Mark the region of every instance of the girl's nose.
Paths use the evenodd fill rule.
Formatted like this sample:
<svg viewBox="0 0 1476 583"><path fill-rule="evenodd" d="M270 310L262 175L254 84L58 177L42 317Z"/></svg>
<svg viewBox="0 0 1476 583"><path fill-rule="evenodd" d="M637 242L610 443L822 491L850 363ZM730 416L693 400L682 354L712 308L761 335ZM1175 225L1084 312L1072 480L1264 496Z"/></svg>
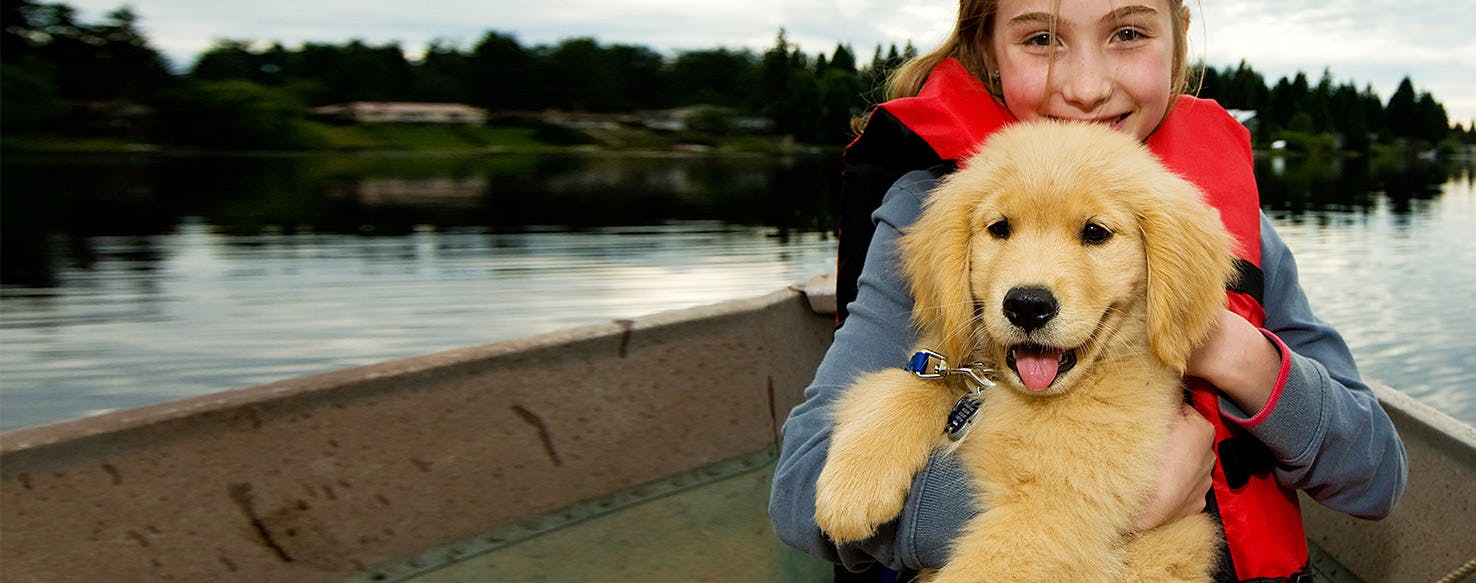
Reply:
<svg viewBox="0 0 1476 583"><path fill-rule="evenodd" d="M1074 50L1058 64L1066 65L1061 73L1063 78L1060 92L1067 103L1085 112L1093 111L1105 104L1113 91L1113 82L1107 59L1089 50Z"/></svg>

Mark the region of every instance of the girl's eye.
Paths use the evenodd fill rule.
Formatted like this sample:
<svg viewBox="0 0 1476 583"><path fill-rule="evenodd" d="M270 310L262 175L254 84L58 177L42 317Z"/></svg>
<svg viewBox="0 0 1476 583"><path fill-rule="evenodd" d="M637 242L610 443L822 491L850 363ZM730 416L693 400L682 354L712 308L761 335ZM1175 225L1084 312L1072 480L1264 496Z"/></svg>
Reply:
<svg viewBox="0 0 1476 583"><path fill-rule="evenodd" d="M1048 47L1052 45L1052 35L1046 32L1041 32L1028 36L1023 40L1023 44L1027 46L1042 47Z"/></svg>
<svg viewBox="0 0 1476 583"><path fill-rule="evenodd" d="M1116 31L1113 36L1113 39L1118 42L1132 42L1141 40L1146 38L1146 34L1142 31L1136 28L1130 27L1126 27Z"/></svg>
<svg viewBox="0 0 1476 583"><path fill-rule="evenodd" d="M1011 228L1007 219L1002 219L987 226L987 230L994 238L1003 240L1008 238L1011 233Z"/></svg>
<svg viewBox="0 0 1476 583"><path fill-rule="evenodd" d="M1100 245L1106 243L1112 236L1112 232L1104 226L1096 223L1087 223L1083 229L1081 235L1081 239L1084 244L1091 245Z"/></svg>

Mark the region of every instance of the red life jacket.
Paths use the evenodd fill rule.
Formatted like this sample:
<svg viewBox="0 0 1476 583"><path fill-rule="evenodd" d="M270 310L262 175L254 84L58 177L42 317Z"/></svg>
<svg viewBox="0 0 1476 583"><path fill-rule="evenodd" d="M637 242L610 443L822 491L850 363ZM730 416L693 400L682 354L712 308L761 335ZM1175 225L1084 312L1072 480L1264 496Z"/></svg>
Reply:
<svg viewBox="0 0 1476 583"><path fill-rule="evenodd" d="M842 322L846 315L843 307L855 298L855 282L874 228L869 218L888 188L905 172L957 164L975 151L993 132L1015 121L977 79L952 58L935 67L918 96L888 101L873 111L862 134L846 149L837 298ZM1219 414L1219 392L1206 382L1191 378L1191 404L1215 426L1217 457L1211 501L1222 521L1235 581L1296 580L1307 576L1307 547L1296 492L1282 487L1271 473L1273 457L1259 442ZM1261 291L1259 203L1247 130L1214 102L1182 95L1164 122L1145 143L1168 168L1200 187L1238 243L1240 282L1227 291L1230 309L1259 327L1265 320Z"/></svg>

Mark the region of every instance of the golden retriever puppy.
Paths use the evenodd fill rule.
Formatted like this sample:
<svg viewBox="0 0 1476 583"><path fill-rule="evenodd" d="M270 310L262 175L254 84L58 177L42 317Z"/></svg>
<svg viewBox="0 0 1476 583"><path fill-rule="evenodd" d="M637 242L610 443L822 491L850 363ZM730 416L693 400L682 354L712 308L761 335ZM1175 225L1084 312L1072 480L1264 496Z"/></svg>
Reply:
<svg viewBox="0 0 1476 583"><path fill-rule="evenodd" d="M994 370L996 387L984 389L977 421L954 452L975 480L977 514L954 544L949 563L926 578L941 582L1060 581L1206 581L1215 567L1218 529L1209 516L1197 515L1138 534L1132 522L1144 506L1166 447L1169 428L1183 401L1182 375L1191 352L1208 335L1225 303L1224 287L1233 274L1231 237L1195 187L1163 168L1153 155L1129 137L1104 127L1077 123L1044 122L1017 125L999 133L930 195L921 218L901 239L901 261L916 301L912 317L922 344L953 363L982 363ZM818 481L815 519L828 536L841 543L863 539L901 512L910 483L934 448L949 446L942 429L960 397L972 390L960 376L924 380L905 370L886 370L861 377L837 402L828 461Z"/></svg>

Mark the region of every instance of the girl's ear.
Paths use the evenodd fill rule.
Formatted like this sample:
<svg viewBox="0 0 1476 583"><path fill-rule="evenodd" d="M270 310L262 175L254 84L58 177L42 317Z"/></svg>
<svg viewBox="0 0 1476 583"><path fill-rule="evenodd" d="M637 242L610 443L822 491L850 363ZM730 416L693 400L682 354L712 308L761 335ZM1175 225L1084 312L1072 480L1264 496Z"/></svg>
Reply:
<svg viewBox="0 0 1476 583"><path fill-rule="evenodd" d="M1156 357L1165 364L1181 372L1186 368L1188 358L1214 327L1226 303L1225 287L1234 276L1232 240L1221 222L1217 211L1204 202L1198 189L1181 179L1165 172L1136 203L1146 254L1148 280L1147 287L1147 316L1151 347Z"/></svg>
<svg viewBox="0 0 1476 583"><path fill-rule="evenodd" d="M973 350L970 344L974 306L969 277L972 230L973 202L978 200L977 190L960 179L960 173L948 177L930 194L921 217L900 240L901 266L910 284L915 303L911 317L920 337L942 343L932 348L954 362L963 362Z"/></svg>

